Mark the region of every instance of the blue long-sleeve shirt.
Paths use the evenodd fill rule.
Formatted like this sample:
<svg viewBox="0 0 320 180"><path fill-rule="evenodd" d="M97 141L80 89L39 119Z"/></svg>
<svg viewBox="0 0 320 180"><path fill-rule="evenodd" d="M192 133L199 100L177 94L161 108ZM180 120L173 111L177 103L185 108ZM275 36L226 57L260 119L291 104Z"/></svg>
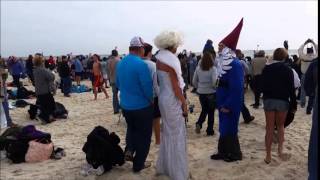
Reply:
<svg viewBox="0 0 320 180"><path fill-rule="evenodd" d="M10 68L11 70L11 74L14 75L19 75L23 73L24 73L24 69L21 63L22 62L16 62L12 64Z"/></svg>
<svg viewBox="0 0 320 180"><path fill-rule="evenodd" d="M116 77L116 85L120 91L120 105L123 109L128 110L136 110L144 108L152 104L153 96L153 84L147 64L143 62L141 58L133 54L129 54L120 61L117 65L116 72L117 72Z"/></svg>

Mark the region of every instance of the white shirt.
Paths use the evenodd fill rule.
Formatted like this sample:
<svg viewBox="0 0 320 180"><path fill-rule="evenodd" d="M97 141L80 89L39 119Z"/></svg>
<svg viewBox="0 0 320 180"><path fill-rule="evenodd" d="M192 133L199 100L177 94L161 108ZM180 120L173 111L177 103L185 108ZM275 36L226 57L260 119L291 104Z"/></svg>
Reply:
<svg viewBox="0 0 320 180"><path fill-rule="evenodd" d="M159 89L157 77L156 68L156 64L152 61L148 59L145 59L144 61L148 66L151 76L151 77L153 81L153 91L154 97L157 97L159 93Z"/></svg>

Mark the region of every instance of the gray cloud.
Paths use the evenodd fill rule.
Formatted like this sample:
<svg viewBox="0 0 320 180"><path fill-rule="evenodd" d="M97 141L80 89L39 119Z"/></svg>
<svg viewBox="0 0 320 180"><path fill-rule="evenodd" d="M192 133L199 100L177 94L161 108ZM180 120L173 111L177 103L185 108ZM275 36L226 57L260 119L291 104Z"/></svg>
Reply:
<svg viewBox="0 0 320 180"><path fill-rule="evenodd" d="M194 1L178 1L174 2L164 1L155 1L151 2L141 1L130 2L126 1L97 1L93 2L85 1L46 1L42 2L38 1L29 2L25 1L1 1L1 52L2 56L15 55L23 56L37 52L57 55L69 53L97 53L108 54L116 45L122 53L126 53L129 42L133 36L140 35L148 42L152 43L154 37L161 31L167 29L178 30L184 34L185 42L182 48L200 52L206 39L211 38L216 45L223 37L229 33L242 17L244 17L244 25L238 47L242 49L255 49L257 44L263 49L271 49L282 46L283 40L287 39L291 48L296 48L308 38L318 39L318 26L317 5L315 1L306 2L284 1L279 2L273 1L269 2L249 1L245 2L223 1L206 1L202 2Z"/></svg>

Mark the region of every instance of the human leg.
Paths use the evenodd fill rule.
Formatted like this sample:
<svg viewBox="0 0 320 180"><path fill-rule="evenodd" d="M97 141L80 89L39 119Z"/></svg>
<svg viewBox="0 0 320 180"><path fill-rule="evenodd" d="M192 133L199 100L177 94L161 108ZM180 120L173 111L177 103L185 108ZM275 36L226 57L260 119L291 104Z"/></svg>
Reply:
<svg viewBox="0 0 320 180"><path fill-rule="evenodd" d="M316 96L312 118L312 125L311 129L309 145L308 154L308 169L309 175L308 180L317 180L318 178L318 137L318 100L317 96Z"/></svg>
<svg viewBox="0 0 320 180"><path fill-rule="evenodd" d="M157 118L153 119L153 128L155 136L155 144L158 145L160 144L160 118Z"/></svg>
<svg viewBox="0 0 320 180"><path fill-rule="evenodd" d="M209 110L208 109L208 104L207 99L205 94L201 94L199 95L199 99L201 106L201 112L197 122L196 123L196 132L199 133L200 133L200 129L202 128L202 125L205 120Z"/></svg>
<svg viewBox="0 0 320 180"><path fill-rule="evenodd" d="M266 155L265 160L266 162L270 162L271 160L271 150L273 134L275 122L275 117L276 119L275 113L276 115L275 111L265 111L266 123L266 130L265 139Z"/></svg>
<svg viewBox="0 0 320 180"><path fill-rule="evenodd" d="M206 129L207 135L214 135L214 129L213 131L214 123L214 117L216 102L215 103L216 99L216 94L211 94L213 95L209 95L208 100L208 118L207 131Z"/></svg>
<svg viewBox="0 0 320 180"><path fill-rule="evenodd" d="M244 101L243 103L242 110L241 109L242 116L244 120L245 123L247 124L254 120L254 116L251 115L249 110L246 106Z"/></svg>
<svg viewBox="0 0 320 180"><path fill-rule="evenodd" d="M314 104L314 97L315 99L314 95L310 95L308 99L308 104L307 105L306 112L307 114L311 114L312 109Z"/></svg>
<svg viewBox="0 0 320 180"><path fill-rule="evenodd" d="M102 83L100 87L104 93L106 98L109 98L108 94L104 86L103 85Z"/></svg>
<svg viewBox="0 0 320 180"><path fill-rule="evenodd" d="M47 123L50 123L52 119L51 120L51 115L52 117L55 110L55 102L53 97L52 94L45 94L43 95L39 95L37 101L37 103L40 107L40 112L39 117L44 121Z"/></svg>
<svg viewBox="0 0 320 180"><path fill-rule="evenodd" d="M20 75L15 75L11 76L13 77L13 82L16 87L20 87Z"/></svg>
<svg viewBox="0 0 320 180"><path fill-rule="evenodd" d="M284 123L287 115L287 111L282 112L278 111L275 114L275 119L277 127L278 137L278 153L279 157L281 157L282 159L283 151L282 153L283 149L284 135Z"/></svg>
<svg viewBox="0 0 320 180"><path fill-rule="evenodd" d="M9 126L9 127L15 124L13 123L9 113L9 105L7 101L5 101L3 102L2 103L5 115L7 122L7 126Z"/></svg>
<svg viewBox="0 0 320 180"><path fill-rule="evenodd" d="M80 86L80 83L81 77L79 73L76 77L76 80L77 86Z"/></svg>
<svg viewBox="0 0 320 180"><path fill-rule="evenodd" d="M149 107L139 110L135 111L134 118L134 129L133 136L134 140L133 141L133 145L136 151L136 153L133 160L133 171L138 172L144 168L146 158L147 158L149 151L151 140L152 135L153 115L153 108L154 107L150 106Z"/></svg>
<svg viewBox="0 0 320 180"><path fill-rule="evenodd" d="M119 108L118 93L118 89L115 84L112 84L111 87L112 87L113 99L112 98L113 105L113 109L115 114L118 113L119 113Z"/></svg>
<svg viewBox="0 0 320 180"><path fill-rule="evenodd" d="M126 139L126 143L125 152L130 152L132 157L133 153L134 155L135 150L133 146L133 134L134 130L133 117L132 112L128 110L123 110L123 115L125 118L127 124Z"/></svg>
<svg viewBox="0 0 320 180"><path fill-rule="evenodd" d="M302 74L301 79L301 84L300 99L300 104L303 109L305 107L306 99L306 93L304 88L304 84L305 76L306 75Z"/></svg>
<svg viewBox="0 0 320 180"><path fill-rule="evenodd" d="M72 84L70 77L64 77L66 78L62 78L63 84L63 90L64 96L69 96L71 89L71 82Z"/></svg>

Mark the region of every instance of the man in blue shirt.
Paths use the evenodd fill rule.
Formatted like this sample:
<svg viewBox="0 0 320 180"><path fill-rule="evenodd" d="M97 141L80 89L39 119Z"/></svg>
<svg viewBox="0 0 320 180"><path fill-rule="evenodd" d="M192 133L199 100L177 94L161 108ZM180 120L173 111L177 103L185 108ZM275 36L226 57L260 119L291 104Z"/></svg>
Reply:
<svg viewBox="0 0 320 180"><path fill-rule="evenodd" d="M144 56L144 41L139 37L135 37L130 41L129 54L125 57L117 64L116 85L120 92L120 105L127 123L126 143L125 154L125 160L133 160L133 171L138 172L145 168L151 166L144 163L149 152L152 134L153 114L153 109L152 105L153 97L153 84L147 64L140 58Z"/></svg>
<svg viewBox="0 0 320 180"><path fill-rule="evenodd" d="M75 79L77 83L77 86L80 86L80 83L82 75L83 70L83 66L80 60L80 57L76 57L74 62L75 68Z"/></svg>
<svg viewBox="0 0 320 180"><path fill-rule="evenodd" d="M13 82L16 87L19 88L20 88L20 79L24 72L24 69L21 61L19 61L16 57L12 56L10 57L9 58L9 70L13 78Z"/></svg>

